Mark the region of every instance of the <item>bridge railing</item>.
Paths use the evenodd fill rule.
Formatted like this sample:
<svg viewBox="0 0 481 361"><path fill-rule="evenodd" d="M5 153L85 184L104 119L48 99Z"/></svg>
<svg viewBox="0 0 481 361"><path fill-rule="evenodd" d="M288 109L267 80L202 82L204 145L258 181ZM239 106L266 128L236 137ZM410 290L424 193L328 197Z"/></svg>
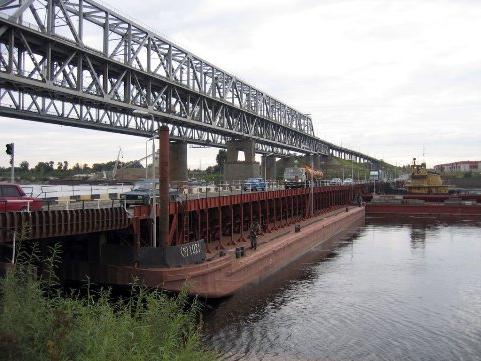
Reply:
<svg viewBox="0 0 481 361"><path fill-rule="evenodd" d="M113 199L105 200L107 199L84 200L54 199L44 200L39 199L35 200L30 199L30 200L19 199L11 200L0 200L0 212L24 212L29 213L38 210L72 210L95 209L99 209L116 208L121 207L126 208L125 201L119 198L117 199Z"/></svg>
<svg viewBox="0 0 481 361"><path fill-rule="evenodd" d="M41 208L43 210L71 210L116 208L121 207L127 209L130 204L128 198L120 196L133 188L129 185L121 184L109 186L83 185L53 186L48 185L40 186L22 186L26 194L39 200L0 200L0 212L16 211L27 212ZM184 201L189 199L208 198L256 192L282 190L286 188L283 181L267 180L265 189L256 188L242 180L227 182L208 182L192 185L187 182L172 182L170 201ZM332 183L327 180L319 180L314 183L314 187L326 187L343 185L338 183ZM356 181L351 184L343 184L347 187L366 183L362 181ZM149 205L152 201L152 197L148 195L144 202ZM309 188L309 184L302 184L302 188ZM35 201L35 207L31 207Z"/></svg>

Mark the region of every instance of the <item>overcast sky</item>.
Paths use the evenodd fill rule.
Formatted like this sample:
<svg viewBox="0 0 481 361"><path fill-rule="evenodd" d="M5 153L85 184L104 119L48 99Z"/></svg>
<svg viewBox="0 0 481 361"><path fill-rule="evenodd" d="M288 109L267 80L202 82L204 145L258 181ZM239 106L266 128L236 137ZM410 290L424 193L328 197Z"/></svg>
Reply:
<svg viewBox="0 0 481 361"><path fill-rule="evenodd" d="M481 30L481 0L425 0L421 1L373 0L180 0L175 2L164 0L146 0L133 2L129 0L109 0L117 9L144 24L157 29L162 35L301 111L312 114L316 136L398 164L407 164L414 155L421 159L424 145L428 165L444 162L481 159L481 47L478 40ZM15 142L18 161L27 160L32 164L48 160L88 163L107 161L115 158L121 145L125 160L139 159L145 152L145 141L141 138L44 124L15 119L0 118L0 143ZM189 167L197 167L215 163L216 150L189 149ZM6 154L1 152L0 165L7 165Z"/></svg>

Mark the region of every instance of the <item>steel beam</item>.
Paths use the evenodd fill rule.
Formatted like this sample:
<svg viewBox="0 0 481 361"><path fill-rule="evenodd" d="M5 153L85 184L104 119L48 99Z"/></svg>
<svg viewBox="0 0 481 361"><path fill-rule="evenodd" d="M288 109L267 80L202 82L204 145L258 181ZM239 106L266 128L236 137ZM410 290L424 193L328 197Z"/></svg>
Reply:
<svg viewBox="0 0 481 361"><path fill-rule="evenodd" d="M248 138L260 144L257 151L279 155L298 153L327 155L335 150L372 161L376 160L356 152L341 148L315 137L311 118L158 35L93 0L28 0L28 1L0 1L0 51L9 62L0 62L0 90L3 94L0 112L5 115L47 122L53 117L57 117L56 123L70 125L68 118L76 119L77 126L115 132L128 132L143 136L146 131L156 131L160 122L167 123L173 128L187 132L202 132L204 137L193 137L205 145L223 146L229 139ZM97 27L102 36L100 49L90 47L84 40L86 25ZM145 109L156 117L152 123L130 116L134 109ZM39 113L35 116L26 116L25 112ZM57 109L69 109L66 115Z"/></svg>

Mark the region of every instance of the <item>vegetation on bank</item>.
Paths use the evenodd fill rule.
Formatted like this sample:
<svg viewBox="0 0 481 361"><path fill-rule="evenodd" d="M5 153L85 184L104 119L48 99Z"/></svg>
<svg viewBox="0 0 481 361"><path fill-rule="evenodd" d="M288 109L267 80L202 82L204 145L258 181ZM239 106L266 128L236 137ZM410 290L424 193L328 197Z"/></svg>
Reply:
<svg viewBox="0 0 481 361"><path fill-rule="evenodd" d="M52 247L50 256L39 266L38 251L20 252L15 267L9 270L0 283L0 360L56 361L67 360L89 361L168 360L184 360L209 361L217 358L214 354L205 350L201 344L199 331L199 304L189 300L185 291L174 298L157 291L150 291L140 287L133 287L130 297L125 300L113 300L108 289L94 293L89 286L84 297L77 292L72 291L66 295L58 288L55 269L59 259L59 247ZM41 276L36 276L38 269L42 269Z"/></svg>
<svg viewBox="0 0 481 361"><path fill-rule="evenodd" d="M68 180L83 175L100 174L104 172L109 176L112 172L116 164L116 161L111 161L104 163L94 163L91 167L87 164L81 165L77 163L71 167L67 161L54 163L53 161L44 162L40 162L32 168L27 161L23 161L15 169L15 173L16 179L26 182L43 182L53 180ZM321 165L321 169L324 173L324 179L339 178L350 178L362 180L369 179L369 173L372 169L369 163L357 163L331 156L328 161ZM216 157L216 164L203 169L189 169L188 173L189 177L208 182L220 183L223 179L224 168L227 158L227 153L225 149L220 149ZM401 167L396 167L381 160L378 167L393 178L402 174L407 174L410 170L409 165ZM138 161L130 162L119 162L116 167L120 169L143 168L144 166ZM0 180L10 180L10 168L6 167L0 167ZM283 179L282 168L278 167L277 179ZM149 173L152 165L148 165L148 171Z"/></svg>
<svg viewBox="0 0 481 361"><path fill-rule="evenodd" d="M33 168L26 160L16 164L15 171L15 178L20 180L33 182L38 181L45 181L51 179L67 179L76 175L104 172L112 172L117 162L115 161L111 161L104 163L94 163L91 167L87 164L80 165L78 162L71 167L68 161L59 162L55 163L54 161L38 162ZM117 165L118 168L143 168L143 165L138 161L134 161L132 162L119 162ZM0 179L10 180L11 169L10 167L0 167Z"/></svg>
<svg viewBox="0 0 481 361"><path fill-rule="evenodd" d="M56 162L52 161L38 162L35 166L31 166L28 161L22 161L15 166L15 177L17 181L26 182L43 182L53 180L68 180L83 175L87 177L93 174L101 174L105 172L106 177L111 177L113 170L117 165L117 172L121 169L139 169L144 168L144 164L137 160L125 162L113 160L103 163L95 163L91 165L75 163L73 166L68 161ZM195 178L211 182L220 182L222 179L223 169L227 156L226 150L220 149L216 157L216 164L205 169L201 170L195 169L189 171L189 177ZM11 172L11 168L9 167L0 167L0 181L6 181L10 180ZM150 173L151 164L148 167Z"/></svg>
<svg viewBox="0 0 481 361"><path fill-rule="evenodd" d="M370 171L375 169L371 169L371 165L368 163L358 163L335 157L330 157L326 163L321 165L321 169L324 174L324 178L328 180L334 178L352 178L355 180L368 180ZM379 169L382 169L386 174L392 178L398 177L402 174L406 174L407 170L402 167L397 167L380 160L379 165Z"/></svg>

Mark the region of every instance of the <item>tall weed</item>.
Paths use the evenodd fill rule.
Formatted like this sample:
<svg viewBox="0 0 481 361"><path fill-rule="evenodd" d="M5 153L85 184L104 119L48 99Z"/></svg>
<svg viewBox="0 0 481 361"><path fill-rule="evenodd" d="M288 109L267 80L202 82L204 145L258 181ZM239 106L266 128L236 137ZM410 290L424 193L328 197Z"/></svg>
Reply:
<svg viewBox="0 0 481 361"><path fill-rule="evenodd" d="M37 247L29 245L28 252L23 242L17 242L19 248L16 266L9 270L4 278L0 280L0 359L20 361L59 361L63 360L82 361L127 361L131 360L146 361L181 361L185 360L208 361L217 359L215 354L205 350L200 341L198 318L200 310L197 301L191 302L185 291L176 296L170 296L155 290L148 290L138 285L133 286L130 297L125 300L113 300L110 291L104 289L94 293L88 284L88 292L84 297L74 290L67 294L59 290L56 273L61 251L59 246L52 247L48 256L41 263ZM37 272L39 264L42 271Z"/></svg>

